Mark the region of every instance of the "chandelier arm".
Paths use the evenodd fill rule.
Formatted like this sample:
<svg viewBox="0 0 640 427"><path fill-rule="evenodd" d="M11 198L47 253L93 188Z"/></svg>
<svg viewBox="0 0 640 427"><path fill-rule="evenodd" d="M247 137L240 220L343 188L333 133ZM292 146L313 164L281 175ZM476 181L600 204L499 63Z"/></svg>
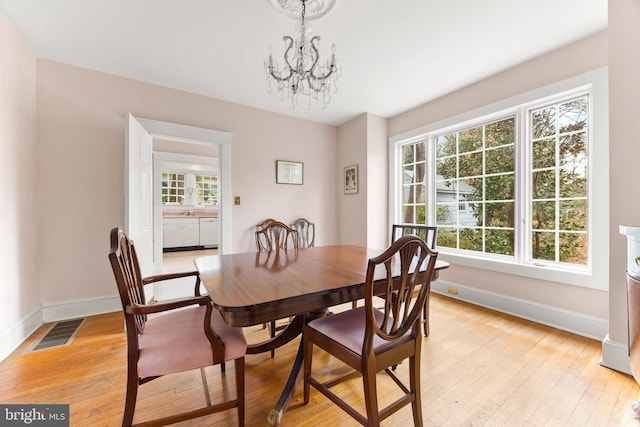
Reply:
<svg viewBox="0 0 640 427"><path fill-rule="evenodd" d="M288 75L284 77L275 74L272 66L269 67L269 73L275 80L279 82L283 82L287 81L291 79L294 73L294 69L291 65L288 58L289 53L293 47L294 42L292 37L284 35L283 39L287 45L286 50L285 48L284 56L286 67L288 71Z"/></svg>
<svg viewBox="0 0 640 427"><path fill-rule="evenodd" d="M315 74L317 68L316 66L319 60L319 52L317 44L315 44L319 42L320 38L319 36L314 36L311 40L310 45L312 50L314 54L314 61L309 70L310 77L317 80L325 80L333 74L335 66L335 59L332 54L332 60L328 72L324 75L319 76Z"/></svg>

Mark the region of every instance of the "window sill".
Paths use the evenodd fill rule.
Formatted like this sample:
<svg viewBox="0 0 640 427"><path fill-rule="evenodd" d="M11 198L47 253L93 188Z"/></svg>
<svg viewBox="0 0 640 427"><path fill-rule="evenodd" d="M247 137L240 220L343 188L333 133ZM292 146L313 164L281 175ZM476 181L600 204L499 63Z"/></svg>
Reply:
<svg viewBox="0 0 640 427"><path fill-rule="evenodd" d="M535 279L577 286L599 290L608 291L608 277L602 277L603 274L597 275L585 268L583 271L562 269L549 265L520 264L506 260L481 258L468 255L464 255L445 252L445 248L436 248L439 252L439 259L446 261L453 265L459 265L486 270L508 274L527 277Z"/></svg>

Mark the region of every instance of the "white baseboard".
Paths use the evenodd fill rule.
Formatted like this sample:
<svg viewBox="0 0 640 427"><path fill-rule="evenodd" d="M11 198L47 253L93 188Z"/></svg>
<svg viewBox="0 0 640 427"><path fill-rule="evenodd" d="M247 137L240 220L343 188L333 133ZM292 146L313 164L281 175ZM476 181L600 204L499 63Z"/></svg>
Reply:
<svg viewBox="0 0 640 427"><path fill-rule="evenodd" d="M39 328L42 324L47 323L113 312L122 310L121 302L118 296L105 297L73 301L62 303L45 305L33 311L18 321L0 336L0 362L10 355L15 349Z"/></svg>
<svg viewBox="0 0 640 427"><path fill-rule="evenodd" d="M457 299L507 314L525 319L587 337L601 341L608 335L608 320L585 315L557 308L503 295L440 280L432 282L431 288L433 292ZM451 294L447 291L447 287L454 287L458 289L458 295Z"/></svg>
<svg viewBox="0 0 640 427"><path fill-rule="evenodd" d="M40 308L34 310L15 323L0 336L0 362L10 355L13 351L42 325L42 309Z"/></svg>
<svg viewBox="0 0 640 427"><path fill-rule="evenodd" d="M43 305L42 312L43 323L52 322L77 318L113 312L122 310L121 302L118 296L112 296L110 297L105 297L71 301L62 303Z"/></svg>
<svg viewBox="0 0 640 427"><path fill-rule="evenodd" d="M608 334L603 341L602 346L602 353L600 363L602 366L631 375L630 360L628 346L626 343L622 343L610 340Z"/></svg>

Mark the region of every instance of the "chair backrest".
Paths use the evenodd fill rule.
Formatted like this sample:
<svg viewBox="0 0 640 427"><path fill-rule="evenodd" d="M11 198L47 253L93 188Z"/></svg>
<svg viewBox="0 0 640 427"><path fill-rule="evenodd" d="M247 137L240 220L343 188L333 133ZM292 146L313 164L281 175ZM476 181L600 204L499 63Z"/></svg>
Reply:
<svg viewBox="0 0 640 427"><path fill-rule="evenodd" d="M255 233L256 243L259 252L261 247L268 247L270 242L266 239L265 234L261 233ZM255 232L263 230L266 227L271 223L277 221L273 218L269 218L256 225Z"/></svg>
<svg viewBox="0 0 640 427"><path fill-rule="evenodd" d="M290 225L297 231L298 235L299 247L304 248L313 247L315 242L315 224L311 222L304 218L299 218Z"/></svg>
<svg viewBox="0 0 640 427"><path fill-rule="evenodd" d="M391 243L395 242L400 237L406 235L416 235L424 240L430 248L434 249L436 247L437 237L437 226L416 225L394 224L392 227Z"/></svg>
<svg viewBox="0 0 640 427"><path fill-rule="evenodd" d="M365 338L363 345L363 355L372 354L374 337L378 336L387 341L392 342L400 340L415 339L420 335L420 324L421 314L428 295L438 253L429 247L424 240L414 235L407 235L399 238L386 250L380 255L369 260L367 269L365 295L365 307L367 320ZM374 315L374 296L382 298L386 301L382 310L384 314L382 321L377 321Z"/></svg>
<svg viewBox="0 0 640 427"><path fill-rule="evenodd" d="M111 229L110 238L111 247L109 257L112 269L114 274L127 324L127 331L135 330L137 334L143 332L146 319L146 315L127 316L127 307L133 305L144 305L146 302L145 293L137 256L134 244L120 227Z"/></svg>
<svg viewBox="0 0 640 427"><path fill-rule="evenodd" d="M257 251L275 251L291 249L298 250L299 244L296 230L279 221L273 220L263 226L261 225L255 233L256 237Z"/></svg>

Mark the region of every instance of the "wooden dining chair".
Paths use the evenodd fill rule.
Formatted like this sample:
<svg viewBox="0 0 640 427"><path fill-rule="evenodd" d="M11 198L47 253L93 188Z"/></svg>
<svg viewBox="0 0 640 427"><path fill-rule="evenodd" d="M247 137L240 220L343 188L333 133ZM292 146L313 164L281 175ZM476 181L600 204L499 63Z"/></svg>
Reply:
<svg viewBox="0 0 640 427"><path fill-rule="evenodd" d="M315 243L315 224L311 222L304 218L299 218L290 225L297 231L299 243L299 248L304 248L313 247Z"/></svg>
<svg viewBox="0 0 640 427"><path fill-rule="evenodd" d="M431 249L435 249L437 240L437 226L394 224L392 227L391 243L392 243L402 236L407 235L415 235L423 239ZM424 306L421 322L423 325L424 335L425 337L429 336L430 330L429 317L430 295L430 291L429 291L426 298L426 302ZM397 296L396 292L393 296Z"/></svg>
<svg viewBox="0 0 640 427"><path fill-rule="evenodd" d="M299 247L298 235L296 230L280 221L269 219L258 225L255 233L256 239L256 243L258 251L273 251L293 249L293 250L297 251Z"/></svg>
<svg viewBox="0 0 640 427"><path fill-rule="evenodd" d="M197 271L158 275L142 278L134 244L120 227L111 229L110 240L111 246L109 258L119 292L124 314L127 338L127 383L125 405L122 426L132 426L139 386L164 375L200 369L206 402L206 406L142 423L146 425L166 425L231 409L236 407L239 426L244 426L245 399L244 381L246 341L241 329L227 325L218 311L214 309L209 297L200 295L200 278ZM144 285L177 278L191 276L195 279L194 297L154 304L146 304ZM212 405L204 368L218 364L224 367L224 363L234 360L236 397Z"/></svg>
<svg viewBox="0 0 640 427"><path fill-rule="evenodd" d="M366 272L365 293L365 306L314 320L305 325L303 334L304 356L304 404L309 403L311 385L336 404L362 425L369 426L379 426L380 422L407 404L412 404L414 426L422 426L420 365L422 344L419 319L425 302L437 255L423 240L415 236L403 236L397 240L382 254L369 260ZM322 382L312 375L313 346L318 346L354 370ZM359 373L363 380L366 413L365 417L331 390L333 386L352 378L354 373ZM404 395L393 403L380 410L378 409L376 374L382 370L393 379ZM390 368L409 358L409 386L402 382ZM374 307L374 296L385 295L385 304L381 310ZM395 290L399 290L400 299L390 297ZM419 293L412 292L419 287Z"/></svg>
<svg viewBox="0 0 640 427"><path fill-rule="evenodd" d="M256 239L256 243L258 252L275 252L292 250L297 253L299 246L298 234L296 230L280 221L269 219L258 225L255 233ZM270 337L273 338L276 336L276 332L285 328L286 324L277 326L277 322L274 318L269 324ZM271 356L275 356L275 350L271 350Z"/></svg>

